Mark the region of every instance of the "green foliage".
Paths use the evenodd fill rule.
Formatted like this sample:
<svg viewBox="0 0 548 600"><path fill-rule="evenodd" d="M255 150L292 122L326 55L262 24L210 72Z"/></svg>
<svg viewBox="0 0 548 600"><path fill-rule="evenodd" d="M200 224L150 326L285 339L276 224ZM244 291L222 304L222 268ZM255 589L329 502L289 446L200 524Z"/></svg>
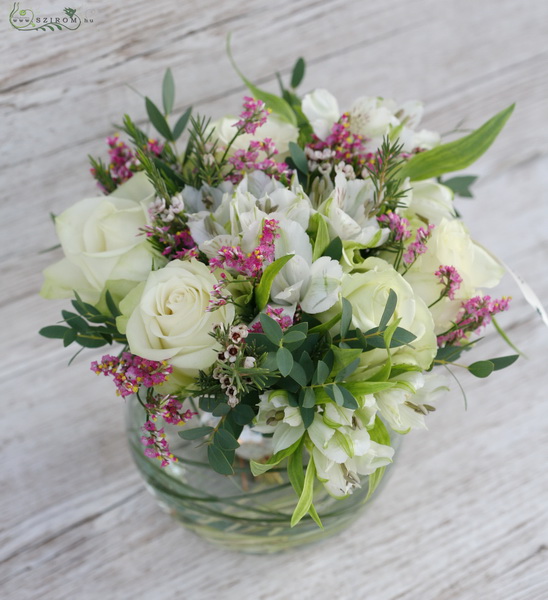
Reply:
<svg viewBox="0 0 548 600"><path fill-rule="evenodd" d="M178 434L182 439L189 440L195 440L205 436L209 434L213 431L213 427L207 426L203 426L199 427L191 428L186 428L183 430L178 432Z"/></svg>
<svg viewBox="0 0 548 600"><path fill-rule="evenodd" d="M298 87L304 78L305 74L306 67L304 59L301 57L297 59L292 71L290 86L294 89Z"/></svg>
<svg viewBox="0 0 548 600"><path fill-rule="evenodd" d="M255 289L255 299L258 310L261 310L266 307L270 296L271 287L276 276L287 263L295 255L291 254L282 257L276 260L267 266L262 275L259 283Z"/></svg>
<svg viewBox="0 0 548 600"><path fill-rule="evenodd" d="M152 101L146 96L145 101L147 114L151 123L154 127L166 140L170 141L174 141L172 133L170 128L165 117Z"/></svg>
<svg viewBox="0 0 548 600"><path fill-rule="evenodd" d="M303 150L300 146L293 142L289 142L289 147L290 155L296 168L303 174L308 176L308 161L305 154Z"/></svg>
<svg viewBox="0 0 548 600"><path fill-rule="evenodd" d="M178 140L184 131L187 125L191 115L192 111L192 107L189 107L181 116L177 121L173 129L173 137L174 141Z"/></svg>
<svg viewBox="0 0 548 600"><path fill-rule="evenodd" d="M460 176L451 178L447 180L440 182L444 185L448 187L457 195L461 197L470 198L474 197L470 189L475 182L478 178L477 176L470 175L472 176Z"/></svg>
<svg viewBox="0 0 548 600"><path fill-rule="evenodd" d="M465 169L482 156L495 140L512 113L515 105L511 105L493 117L472 133L459 139L415 155L403 167L399 175L403 178L408 177L412 180L417 181L440 176L446 173Z"/></svg>
<svg viewBox="0 0 548 600"><path fill-rule="evenodd" d="M175 85L171 69L169 68L165 71L162 87L162 100L165 116L171 114L173 108L175 97Z"/></svg>
<svg viewBox="0 0 548 600"><path fill-rule="evenodd" d="M302 491L298 502L291 519L291 527L293 527L300 522L300 520L311 510L313 499L313 491L316 472L315 464L312 456L311 455L307 467L306 472L302 486Z"/></svg>
<svg viewBox="0 0 548 600"><path fill-rule="evenodd" d="M233 58L230 46L230 34L227 38L227 54L234 69L239 76L252 93L254 98L263 101L267 107L275 114L279 116L283 120L293 125L297 126L297 119L293 110L286 100L274 94L262 90L250 82L243 74L237 66Z"/></svg>

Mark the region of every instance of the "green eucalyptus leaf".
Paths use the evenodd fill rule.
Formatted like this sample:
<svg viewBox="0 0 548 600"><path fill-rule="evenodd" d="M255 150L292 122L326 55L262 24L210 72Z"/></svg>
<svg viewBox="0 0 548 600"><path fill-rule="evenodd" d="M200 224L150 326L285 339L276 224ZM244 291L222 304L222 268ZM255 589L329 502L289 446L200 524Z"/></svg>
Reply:
<svg viewBox="0 0 548 600"><path fill-rule="evenodd" d="M213 470L224 475L232 475L234 472L231 462L229 459L230 454L224 452L221 448L211 443L208 447L207 451L209 463Z"/></svg>
<svg viewBox="0 0 548 600"><path fill-rule="evenodd" d="M457 195L461 197L468 198L474 197L469 187L471 187L479 177L472 175L468 176L460 176L451 178L447 180L441 182L444 186L448 187Z"/></svg>
<svg viewBox="0 0 548 600"><path fill-rule="evenodd" d="M328 376L329 376L330 370L329 366L323 361L319 360L316 366L316 370L312 380L314 384L321 385L326 381Z"/></svg>
<svg viewBox="0 0 548 600"><path fill-rule="evenodd" d="M342 406L351 410L355 410L359 408L359 404L353 394L344 386L338 384L338 388L343 397L343 401Z"/></svg>
<svg viewBox="0 0 548 600"><path fill-rule="evenodd" d="M151 123L154 127L166 140L173 141L173 136L167 121L164 116L152 101L147 97L145 99L146 110Z"/></svg>
<svg viewBox="0 0 548 600"><path fill-rule="evenodd" d="M227 430L221 428L215 433L214 438L214 444L218 446L224 450L235 450L240 445L233 435Z"/></svg>
<svg viewBox="0 0 548 600"><path fill-rule="evenodd" d="M252 407L247 404L239 403L232 409L232 413L234 421L239 425L246 425L252 422L255 416L255 413Z"/></svg>
<svg viewBox="0 0 548 600"><path fill-rule="evenodd" d="M278 369L284 377L288 376L293 369L294 363L293 357L291 353L286 347L281 347L277 350L276 357Z"/></svg>
<svg viewBox="0 0 548 600"><path fill-rule="evenodd" d="M468 369L470 373L479 378L483 378L487 377L495 370L495 366L493 362L489 360L475 362L468 366Z"/></svg>
<svg viewBox="0 0 548 600"><path fill-rule="evenodd" d="M352 321L352 305L347 299L343 297L342 300L342 311L341 318L340 333L341 337L345 337L348 332L350 326Z"/></svg>
<svg viewBox="0 0 548 600"><path fill-rule="evenodd" d="M495 371L500 370L509 366L516 362L519 357L519 354L512 355L490 359L488 361L493 363Z"/></svg>
<svg viewBox="0 0 548 600"><path fill-rule="evenodd" d="M361 359L357 358L354 360L339 371L337 373L335 377L335 381L338 382L345 381L358 367Z"/></svg>
<svg viewBox="0 0 548 600"><path fill-rule="evenodd" d="M191 115L192 111L192 106L185 111L177 121L173 129L173 137L174 141L178 140L184 131Z"/></svg>
<svg viewBox="0 0 548 600"><path fill-rule="evenodd" d="M68 327L57 325L52 326L48 326L41 329L38 332L41 336L52 339L63 339L67 332L72 330Z"/></svg>
<svg viewBox="0 0 548 600"><path fill-rule="evenodd" d="M164 112L166 116L171 113L173 108L175 97L175 85L172 73L170 68L168 68L164 75L162 87L162 100L163 104Z"/></svg>
<svg viewBox="0 0 548 600"><path fill-rule="evenodd" d="M379 330L382 331L385 329L390 319L393 315L397 305L397 295L392 288L390 289L389 294L379 325Z"/></svg>
<svg viewBox="0 0 548 600"><path fill-rule="evenodd" d="M262 326L264 333L268 339L274 344L278 345L282 339L283 335L283 331L280 325L273 319L264 313L261 313L259 317L260 322Z"/></svg>
<svg viewBox="0 0 548 600"><path fill-rule="evenodd" d="M186 440L195 440L205 436L213 431L213 427L207 426L200 426L202 427L188 428L178 432L179 437Z"/></svg>
<svg viewBox="0 0 548 600"><path fill-rule="evenodd" d="M290 155L294 163L296 168L305 175L309 174L308 173L308 161L305 154L303 150L300 146L293 142L289 142L289 147Z"/></svg>
<svg viewBox="0 0 548 600"><path fill-rule="evenodd" d="M343 245L340 237L335 237L327 246L323 251L322 256L327 256L331 258L336 261L340 261L343 251Z"/></svg>
<svg viewBox="0 0 548 600"><path fill-rule="evenodd" d="M305 408L311 408L315 406L316 400L314 389L310 387L306 387L305 389L304 387L304 394L302 406Z"/></svg>
<svg viewBox="0 0 548 600"><path fill-rule="evenodd" d="M301 57L297 59L292 71L290 86L294 89L298 87L304 78L306 65L304 59Z"/></svg>
<svg viewBox="0 0 548 600"><path fill-rule="evenodd" d="M496 115L472 133L457 140L436 147L432 149L415 155L405 164L399 174L402 179L408 177L412 180L422 180L440 176L446 173L465 169L481 157L494 141L502 129L512 113L515 105L513 104Z"/></svg>

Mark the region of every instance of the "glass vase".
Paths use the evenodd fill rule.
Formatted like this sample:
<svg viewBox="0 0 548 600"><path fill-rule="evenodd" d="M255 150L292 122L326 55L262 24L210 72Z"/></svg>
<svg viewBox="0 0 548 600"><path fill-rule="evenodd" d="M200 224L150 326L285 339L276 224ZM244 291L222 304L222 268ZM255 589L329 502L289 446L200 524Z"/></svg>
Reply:
<svg viewBox="0 0 548 600"><path fill-rule="evenodd" d="M211 543L230 550L256 554L269 554L320 541L344 530L358 518L363 510L382 490L393 465L389 465L385 474L372 496L368 498L368 476L361 476L361 486L345 499L332 498L318 481L315 488L314 505L322 521L323 530L307 515L293 528L289 523L298 499L289 481L283 465L257 477L251 473L248 460L237 456L233 476L224 476L212 470L207 462L207 447L203 440L185 441L176 434L182 428L166 425L165 430L171 451L179 460L163 468L157 459L146 457L143 452L141 428L145 421L145 412L135 396L127 399L126 431L131 453L149 492L154 496L162 509L186 527ZM402 437L390 431L392 444L397 450Z"/></svg>

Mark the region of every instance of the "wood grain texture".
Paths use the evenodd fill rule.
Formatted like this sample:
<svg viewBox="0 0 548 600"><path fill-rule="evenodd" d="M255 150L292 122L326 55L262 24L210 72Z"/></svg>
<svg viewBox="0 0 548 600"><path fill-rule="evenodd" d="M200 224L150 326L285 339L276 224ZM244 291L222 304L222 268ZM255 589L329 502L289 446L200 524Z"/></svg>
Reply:
<svg viewBox="0 0 548 600"><path fill-rule="evenodd" d="M274 557L249 557L217 550L171 522L156 506L131 464L122 430L122 407L106 381L94 378L88 369L91 352L65 368L71 353L36 335L39 328L56 320L63 303L38 299L42 269L58 256L38 252L56 243L48 212L58 213L78 199L95 194L85 155L104 153L104 138L125 111L144 121L144 102L131 88L158 100L163 71L170 65L177 81L177 111L191 105L216 117L237 111L243 87L225 57L225 36L232 31L234 56L248 77L274 91L276 71L287 75L296 57L303 55L309 66L304 88L329 87L346 107L357 96L378 94L403 100L419 98L426 102L425 125L448 132L465 117L465 126L475 126L514 101L518 107L501 136L471 172L481 175L474 200L457 202L474 236L532 284L540 298L547 298L548 77L548 4L542 0L467 0L367 1L348 0L253 2L201 0L118 3L95 0L83 5L95 21L71 33L16 32L8 24L9 3L2 4L0 47L0 162L1 216L2 406L0 565L0 598L11 600L179 599L328 600L453 600L457 599L544 600L548 597L548 499L547 332L507 275L499 291L514 296L514 309L500 320L529 358L487 380L463 378L469 395L467 412L455 390L431 418L429 431L408 436L388 487L350 531L319 546ZM58 0L38 0L28 6L46 15L63 9ZM507 351L495 335L481 347L482 358Z"/></svg>

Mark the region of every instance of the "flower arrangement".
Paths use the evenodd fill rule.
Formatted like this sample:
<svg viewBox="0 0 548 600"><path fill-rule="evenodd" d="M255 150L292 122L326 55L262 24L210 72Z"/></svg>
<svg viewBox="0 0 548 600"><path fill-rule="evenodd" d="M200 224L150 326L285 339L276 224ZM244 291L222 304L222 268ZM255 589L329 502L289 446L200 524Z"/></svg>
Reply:
<svg viewBox="0 0 548 600"><path fill-rule="evenodd" d="M251 460L251 470L257 478L274 467L285 468L296 493L292 526L308 514L321 526L321 517L314 508L314 488L322 484L333 497L344 498L367 479L371 495L393 457L390 431L404 433L424 426L438 399L447 389L446 373L455 365L481 378L516 361L517 354L462 365L460 357L480 341L478 334L498 313L508 309L509 298L494 299L484 291L497 285L504 271L498 261L471 239L454 206L454 195L470 196L471 176L445 178L445 174L467 168L491 145L514 108L503 110L478 129L454 141L443 143L439 134L419 128L423 107L418 101L401 104L380 98L361 97L344 113L331 93L321 88L301 96L296 92L305 72L304 60L297 60L288 87L280 81L280 96L265 92L240 75L250 90L239 115L214 121L186 110L175 122L171 117L176 89L170 69L163 80L162 110L146 97L146 110L156 138L126 115L119 127L127 139L107 138L109 161L91 158L91 172L103 194L79 201L54 219L65 258L46 269L42 295L47 298L72 298L73 311L62 311L63 323L43 328L40 334L91 349L117 343L122 351L93 362L90 369L113 380L118 396L136 395L146 415L142 428L143 453L169 468L175 461L166 436L166 426L182 426L179 435L186 440L204 440L211 469L231 476L243 433L252 431L268 443L266 454Z"/></svg>

